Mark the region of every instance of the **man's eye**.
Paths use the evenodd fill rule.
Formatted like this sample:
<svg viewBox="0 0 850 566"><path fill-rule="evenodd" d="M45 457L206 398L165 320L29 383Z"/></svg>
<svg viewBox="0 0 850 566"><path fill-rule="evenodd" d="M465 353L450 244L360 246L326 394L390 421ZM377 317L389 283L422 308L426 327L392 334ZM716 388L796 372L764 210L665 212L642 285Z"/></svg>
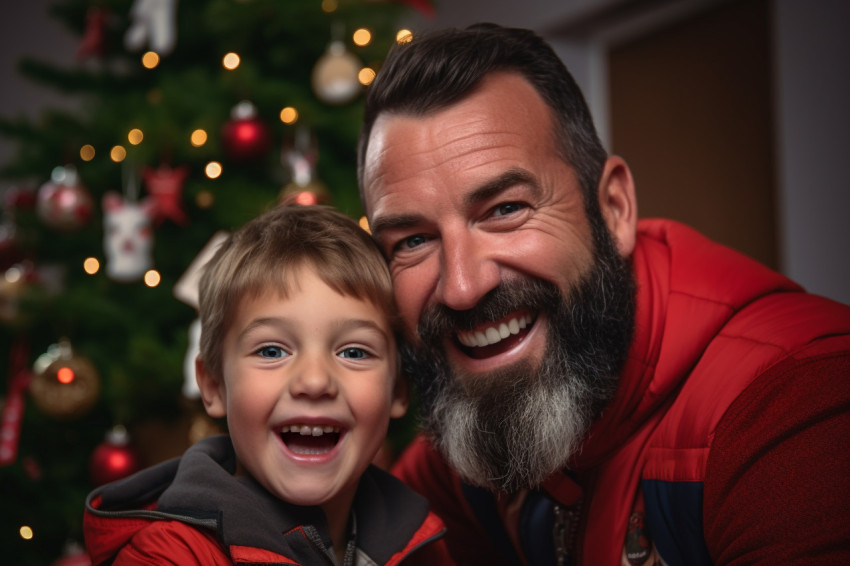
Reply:
<svg viewBox="0 0 850 566"><path fill-rule="evenodd" d="M261 357L270 359L274 359L283 358L289 354L279 346L263 346L257 350L257 354Z"/></svg>
<svg viewBox="0 0 850 566"><path fill-rule="evenodd" d="M402 251L412 249L422 245L427 241L426 237L422 235L413 235L400 240L396 247L397 250Z"/></svg>
<svg viewBox="0 0 850 566"><path fill-rule="evenodd" d="M370 354L361 348L353 347L343 349L338 355L344 358L351 359L364 359L370 357Z"/></svg>
<svg viewBox="0 0 850 566"><path fill-rule="evenodd" d="M494 212L494 216L504 216L512 214L526 207L524 205L517 202L510 202L501 204L495 207Z"/></svg>

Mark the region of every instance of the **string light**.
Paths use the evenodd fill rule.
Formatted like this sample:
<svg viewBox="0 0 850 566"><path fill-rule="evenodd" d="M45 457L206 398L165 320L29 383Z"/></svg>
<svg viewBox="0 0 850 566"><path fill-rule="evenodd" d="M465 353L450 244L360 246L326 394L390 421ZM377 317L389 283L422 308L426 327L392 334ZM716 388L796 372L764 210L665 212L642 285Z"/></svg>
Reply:
<svg viewBox="0 0 850 566"><path fill-rule="evenodd" d="M321 7L325 13L329 13L333 12L337 9L338 5L337 0L322 0Z"/></svg>
<svg viewBox="0 0 850 566"><path fill-rule="evenodd" d="M215 179L219 177L222 173L222 167L220 163L216 161L211 161L206 165L205 169L205 173L207 177L211 179Z"/></svg>
<svg viewBox="0 0 850 566"><path fill-rule="evenodd" d="M366 46L371 42L372 38L372 34L368 29L364 28L358 28L353 34L352 38L355 45L360 46Z"/></svg>
<svg viewBox="0 0 850 566"><path fill-rule="evenodd" d="M84 161L88 162L94 159L95 155L95 148L89 144L85 144L80 149L80 158Z"/></svg>
<svg viewBox="0 0 850 566"><path fill-rule="evenodd" d="M363 67L358 73L358 80L363 86L371 84L376 76L376 72L372 69L368 67Z"/></svg>
<svg viewBox="0 0 850 566"><path fill-rule="evenodd" d="M400 44L408 43L413 40L413 35L411 31L407 29L402 29L397 32L396 37L396 42Z"/></svg>
<svg viewBox="0 0 850 566"><path fill-rule="evenodd" d="M240 64L241 60L238 54L232 52L228 52L223 58L222 63L225 69L229 70L233 70L237 68Z"/></svg>
<svg viewBox="0 0 850 566"><path fill-rule="evenodd" d="M56 378L59 382L66 385L71 383L74 381L75 377L74 371L68 367L62 367L57 370Z"/></svg>
<svg viewBox="0 0 850 566"><path fill-rule="evenodd" d="M144 136L142 131L138 128L134 128L129 131L128 135L128 139L129 143L133 145L137 145L141 143Z"/></svg>
<svg viewBox="0 0 850 566"><path fill-rule="evenodd" d="M159 272L152 269L147 271L144 275L144 281L147 286L152 288L158 286L161 281L161 276Z"/></svg>
<svg viewBox="0 0 850 566"><path fill-rule="evenodd" d="M142 64L145 68L150 69L157 67L160 61L160 57L156 52L152 51L147 51L142 57Z"/></svg>
<svg viewBox="0 0 850 566"><path fill-rule="evenodd" d="M371 233L368 220L366 216L362 216L359 221L359 226L365 231L370 234L372 234Z"/></svg>
<svg viewBox="0 0 850 566"><path fill-rule="evenodd" d="M98 259L94 257L89 257L84 260L83 265L84 272L90 275L94 275L99 271L100 267L100 263Z"/></svg>
<svg viewBox="0 0 850 566"><path fill-rule="evenodd" d="M283 123L288 124L292 124L296 122L298 118L298 114L297 110L293 107L288 106L282 109L280 113L280 119Z"/></svg>
<svg viewBox="0 0 850 566"><path fill-rule="evenodd" d="M117 145L111 149L110 153L110 157L113 161L117 163L123 161L126 157L127 153L125 147Z"/></svg>
<svg viewBox="0 0 850 566"><path fill-rule="evenodd" d="M27 540L31 540L34 535L32 528L26 525L22 525L19 530L19 533L22 539Z"/></svg>
<svg viewBox="0 0 850 566"><path fill-rule="evenodd" d="M191 133L190 140L191 145L195 147L200 147L204 145L207 141L208 137L206 131L202 129L196 129Z"/></svg>

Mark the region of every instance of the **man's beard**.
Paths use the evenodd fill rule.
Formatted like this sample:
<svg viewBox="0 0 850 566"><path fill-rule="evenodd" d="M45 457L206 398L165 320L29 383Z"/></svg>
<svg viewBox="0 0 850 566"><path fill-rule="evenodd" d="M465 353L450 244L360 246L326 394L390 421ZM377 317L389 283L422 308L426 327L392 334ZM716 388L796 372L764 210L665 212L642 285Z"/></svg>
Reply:
<svg viewBox="0 0 850 566"><path fill-rule="evenodd" d="M565 299L555 284L537 279L504 280L472 309L458 312L439 304L423 312L418 329L421 342L402 340L401 349L404 371L416 384L420 395L422 426L436 447L465 481L496 491L512 491L538 485L565 465L578 451L592 423L613 398L633 334L635 285L630 266L619 254L604 224L594 225L595 258L591 270L570 291ZM539 366L528 360L481 375L467 375L451 367L444 352L444 342L461 330L470 331L483 323L495 321L523 309L545 314L548 331L546 350Z"/></svg>

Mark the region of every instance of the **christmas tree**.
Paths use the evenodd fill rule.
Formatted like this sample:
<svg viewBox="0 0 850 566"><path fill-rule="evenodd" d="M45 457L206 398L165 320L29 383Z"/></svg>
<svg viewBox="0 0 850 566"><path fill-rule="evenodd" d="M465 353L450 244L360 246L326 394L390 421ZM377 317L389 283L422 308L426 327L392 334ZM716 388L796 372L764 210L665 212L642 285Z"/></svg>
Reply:
<svg viewBox="0 0 850 566"><path fill-rule="evenodd" d="M4 369L0 447L0 495L3 501L1 545L7 564L55 564L71 543L82 544L82 513L85 496L95 486L180 453L194 441L225 426L206 419L197 399L190 366L196 334L192 289L193 272L217 238L286 198L331 204L357 219L361 213L356 187L355 149L362 111L362 94L400 30L400 21L431 10L425 1L327 0L63 0L51 12L80 36L77 65L67 69L24 58L18 67L26 77L80 100L72 109L48 110L38 119L0 118L0 134L16 140L16 155L0 173L5 191L0 222L0 363Z"/></svg>

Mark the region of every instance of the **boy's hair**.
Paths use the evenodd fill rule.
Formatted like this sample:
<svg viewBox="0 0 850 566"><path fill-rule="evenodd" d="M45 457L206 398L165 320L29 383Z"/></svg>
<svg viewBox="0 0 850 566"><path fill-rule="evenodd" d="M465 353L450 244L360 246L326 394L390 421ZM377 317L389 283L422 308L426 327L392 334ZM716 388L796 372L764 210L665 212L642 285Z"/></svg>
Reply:
<svg viewBox="0 0 850 566"><path fill-rule="evenodd" d="M222 374L222 344L235 310L243 297L255 297L272 289L286 297L295 282L292 274L301 267L310 267L330 287L341 294L369 301L386 315L395 336L400 329L396 312L389 270L375 242L353 219L327 206L306 206L282 204L248 222L224 242L204 268L199 285L199 307L201 324L200 355L210 374L218 380Z"/></svg>

